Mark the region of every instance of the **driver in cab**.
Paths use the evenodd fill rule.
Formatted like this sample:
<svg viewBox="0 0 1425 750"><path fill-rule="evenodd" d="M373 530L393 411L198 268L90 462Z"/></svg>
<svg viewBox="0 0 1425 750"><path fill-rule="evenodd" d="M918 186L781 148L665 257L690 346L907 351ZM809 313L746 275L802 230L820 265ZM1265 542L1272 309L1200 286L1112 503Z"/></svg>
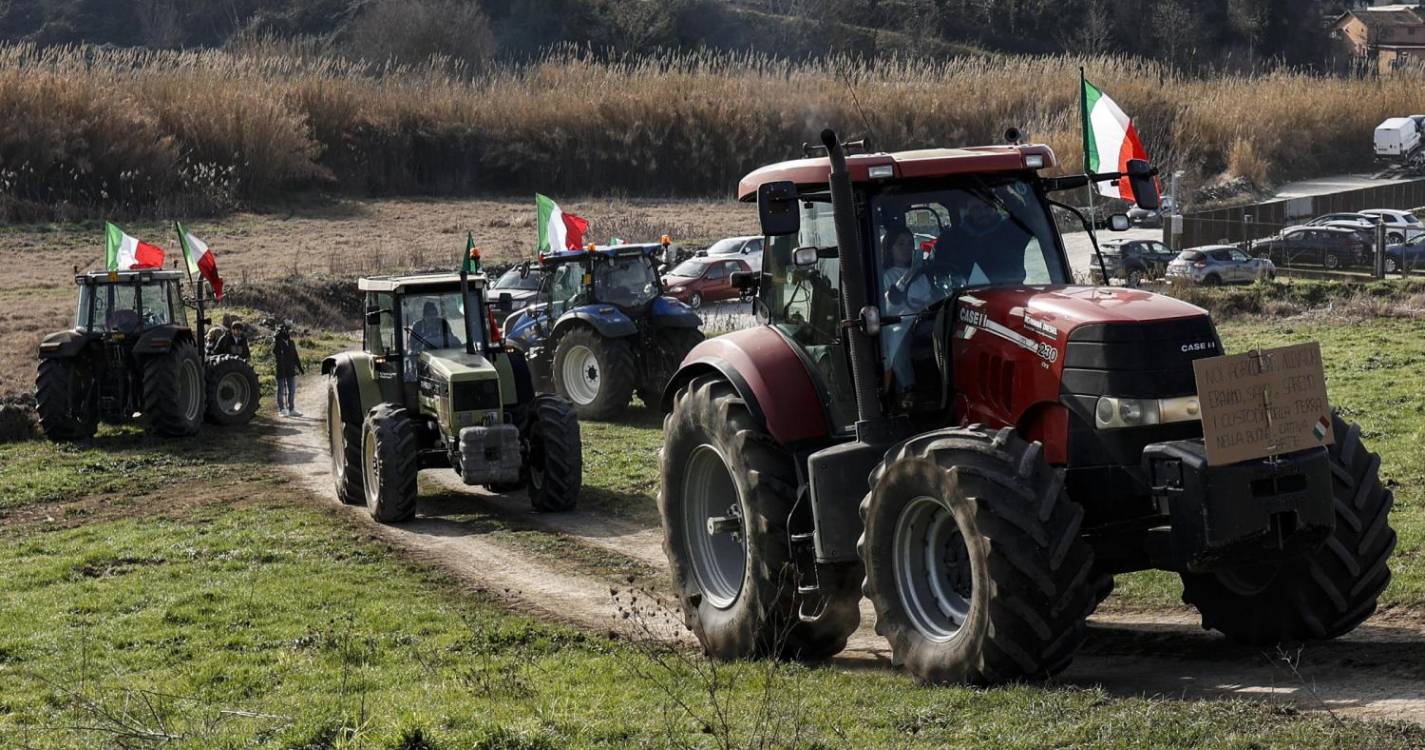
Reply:
<svg viewBox="0 0 1425 750"><path fill-rule="evenodd" d="M460 341L446 319L442 317L435 302L429 300L423 304L422 316L411 328L413 350L449 348L460 345Z"/></svg>
<svg viewBox="0 0 1425 750"><path fill-rule="evenodd" d="M961 281L956 285L1007 284L1022 284L1026 277L1024 248L1034 238L986 197L967 191L955 191L960 206L947 206L959 220L943 230L936 242L934 259L942 275L947 271L951 277Z"/></svg>

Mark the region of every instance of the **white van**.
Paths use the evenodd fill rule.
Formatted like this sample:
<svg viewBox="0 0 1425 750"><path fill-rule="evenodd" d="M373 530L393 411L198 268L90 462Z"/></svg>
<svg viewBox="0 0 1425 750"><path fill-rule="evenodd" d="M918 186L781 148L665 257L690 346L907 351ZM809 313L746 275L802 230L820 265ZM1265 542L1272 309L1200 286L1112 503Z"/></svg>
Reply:
<svg viewBox="0 0 1425 750"><path fill-rule="evenodd" d="M1380 159L1396 160L1410 155L1420 146L1422 137L1421 126L1425 121L1425 116L1388 118L1374 130L1374 146L1376 157Z"/></svg>

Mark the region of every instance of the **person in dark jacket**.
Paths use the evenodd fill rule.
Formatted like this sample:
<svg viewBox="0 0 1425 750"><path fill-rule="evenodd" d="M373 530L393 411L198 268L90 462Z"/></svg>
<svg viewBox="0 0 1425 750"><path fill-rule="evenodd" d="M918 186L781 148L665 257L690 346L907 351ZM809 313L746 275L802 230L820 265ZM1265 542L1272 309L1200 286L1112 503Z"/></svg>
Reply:
<svg viewBox="0 0 1425 750"><path fill-rule="evenodd" d="M218 342L214 349L214 355L230 355L239 357L245 361L250 361L250 347L247 338L244 324L239 321L233 323Z"/></svg>
<svg viewBox="0 0 1425 750"><path fill-rule="evenodd" d="M273 343L273 356L276 374L278 411L280 416L299 417L303 415L295 407L295 393L296 375L305 373L297 348L291 337L287 326L283 324L278 326Z"/></svg>

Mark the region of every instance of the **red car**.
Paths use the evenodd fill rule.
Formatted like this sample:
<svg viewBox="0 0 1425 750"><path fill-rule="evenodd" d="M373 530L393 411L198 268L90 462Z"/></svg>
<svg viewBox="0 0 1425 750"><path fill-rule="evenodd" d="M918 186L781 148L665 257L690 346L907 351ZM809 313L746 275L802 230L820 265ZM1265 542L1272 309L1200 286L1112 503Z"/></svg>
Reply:
<svg viewBox="0 0 1425 750"><path fill-rule="evenodd" d="M699 309L703 303L739 298L741 292L731 284L731 273L752 270L747 263L738 259L693 258L683 262L662 278L664 293Z"/></svg>

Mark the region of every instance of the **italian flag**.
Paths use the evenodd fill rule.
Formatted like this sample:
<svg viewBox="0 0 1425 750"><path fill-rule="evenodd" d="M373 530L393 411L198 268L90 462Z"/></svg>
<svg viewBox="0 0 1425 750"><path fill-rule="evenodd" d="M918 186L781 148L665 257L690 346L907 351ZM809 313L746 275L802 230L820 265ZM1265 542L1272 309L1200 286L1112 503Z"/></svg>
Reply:
<svg viewBox="0 0 1425 750"><path fill-rule="evenodd" d="M175 221L175 225L186 261L189 273L198 273L211 285L216 300L221 301L223 294L223 281L218 272L214 255L210 248L201 240L189 232L179 223Z"/></svg>
<svg viewBox="0 0 1425 750"><path fill-rule="evenodd" d="M143 242L125 233L114 224L106 222L106 266L108 271L122 271L146 268L161 268L165 257L164 251L158 246Z"/></svg>
<svg viewBox="0 0 1425 750"><path fill-rule="evenodd" d="M1083 110L1085 167L1088 172L1125 172L1129 159L1141 159L1146 161L1148 157L1132 121L1113 100L1092 84L1083 80ZM1117 180L1097 183L1097 189L1103 195L1132 202L1134 195L1127 176Z"/></svg>
<svg viewBox="0 0 1425 750"><path fill-rule="evenodd" d="M536 251L542 253L581 247L583 243L583 236L588 227L588 221L576 215L563 212L555 202L546 196L536 193L539 237Z"/></svg>

